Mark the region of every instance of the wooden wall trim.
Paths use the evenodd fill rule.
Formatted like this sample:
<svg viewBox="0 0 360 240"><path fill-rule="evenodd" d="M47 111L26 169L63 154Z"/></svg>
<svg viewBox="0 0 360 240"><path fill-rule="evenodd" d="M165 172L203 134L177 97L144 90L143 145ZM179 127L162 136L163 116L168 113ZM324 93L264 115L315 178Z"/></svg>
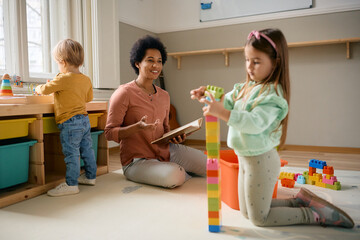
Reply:
<svg viewBox="0 0 360 240"><path fill-rule="evenodd" d="M297 151L318 152L337 153L354 154L360 154L360 148L339 147L319 146L296 145L295 145L284 145L283 149L281 150L293 151ZM205 140L189 139L185 140L185 145L190 145L188 146L195 145L204 146L205 148L206 142ZM221 148L224 149L228 149L228 147L226 141L222 141L221 144Z"/></svg>
<svg viewBox="0 0 360 240"><path fill-rule="evenodd" d="M353 154L360 154L360 148L339 147L320 146L316 146L298 145L285 145L283 149L283 150L294 151L298 151L317 152L338 153Z"/></svg>
<svg viewBox="0 0 360 240"><path fill-rule="evenodd" d="M360 148L338 147L319 146L299 145L284 145L284 148L281 150L292 151L296 151L317 152L336 153L353 154L360 154ZM206 141L204 140L192 139L187 139L184 144L184 145L191 146L195 145L200 146L204 146L204 150L206 145ZM119 152L119 147L117 146L115 147L108 148L110 153ZM222 141L221 144L221 149L230 149L227 145L226 141Z"/></svg>

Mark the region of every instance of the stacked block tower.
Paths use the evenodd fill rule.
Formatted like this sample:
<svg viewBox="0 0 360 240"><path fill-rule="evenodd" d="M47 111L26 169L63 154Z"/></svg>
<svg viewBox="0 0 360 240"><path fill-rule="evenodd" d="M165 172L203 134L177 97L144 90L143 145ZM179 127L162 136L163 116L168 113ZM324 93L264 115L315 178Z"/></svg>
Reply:
<svg viewBox="0 0 360 240"><path fill-rule="evenodd" d="M4 74L2 78L2 82L0 92L0 96L13 96L12 87L11 89L10 79L11 79L9 75L8 74Z"/></svg>
<svg viewBox="0 0 360 240"><path fill-rule="evenodd" d="M220 232L221 228L221 207L220 174L220 166L219 162L220 156L220 122L218 118L213 116L208 115L205 119L206 121L206 139L207 161L207 184L208 206L208 214L209 232ZM224 93L224 89L219 87L211 86L207 86L206 90L212 94L217 101L219 101ZM209 96L206 97L209 99Z"/></svg>

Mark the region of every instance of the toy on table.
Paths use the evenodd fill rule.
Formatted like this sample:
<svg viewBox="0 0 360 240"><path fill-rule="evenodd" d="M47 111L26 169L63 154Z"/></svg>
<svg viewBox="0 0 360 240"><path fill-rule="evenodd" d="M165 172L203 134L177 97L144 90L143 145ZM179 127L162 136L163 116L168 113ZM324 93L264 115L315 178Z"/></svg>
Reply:
<svg viewBox="0 0 360 240"><path fill-rule="evenodd" d="M207 184L208 206L208 214L209 232L220 232L221 228L221 210L220 167L219 161L220 157L220 122L218 118L213 116L208 115L205 119L206 121L206 139L207 161ZM206 90L214 96L215 100L219 101L224 93L224 89L219 87L211 86L207 86ZM210 98L207 96L208 100Z"/></svg>
<svg viewBox="0 0 360 240"><path fill-rule="evenodd" d="M28 89L31 94L35 96L41 96L41 94L36 93L35 88L39 85L35 84L37 85L33 84L29 84Z"/></svg>
<svg viewBox="0 0 360 240"><path fill-rule="evenodd" d="M0 92L0 96L13 96L12 87L11 89L10 79L11 79L9 75L10 74L4 74L2 78L2 82Z"/></svg>
<svg viewBox="0 0 360 240"><path fill-rule="evenodd" d="M280 173L279 179L281 179L281 183L283 187L287 187L291 188L294 187L295 182L302 184L308 184L315 185L320 187L327 188L335 190L341 190L341 183L337 181L337 177L334 174L334 168L331 166L327 166L326 161L317 160L312 158L309 162L309 171L304 171L303 174L298 174L283 172ZM316 173L316 169L322 169L324 174Z"/></svg>
<svg viewBox="0 0 360 240"><path fill-rule="evenodd" d="M14 85L13 83L14 87L24 88L23 87L23 82L21 81L21 77L16 75L13 75L13 77Z"/></svg>

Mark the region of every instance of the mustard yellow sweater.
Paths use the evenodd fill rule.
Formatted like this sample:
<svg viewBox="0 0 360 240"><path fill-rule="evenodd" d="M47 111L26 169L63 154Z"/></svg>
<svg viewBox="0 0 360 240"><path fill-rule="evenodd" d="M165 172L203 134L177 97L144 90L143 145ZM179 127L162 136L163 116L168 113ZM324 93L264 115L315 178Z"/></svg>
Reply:
<svg viewBox="0 0 360 240"><path fill-rule="evenodd" d="M80 73L81 74L71 73L59 73L53 80L45 84L36 87L36 92L47 95L53 93L54 93L54 104L55 120L57 124L62 123L74 116L80 114L87 114L86 107L86 103L91 101L93 98L93 91L92 84L89 77Z"/></svg>

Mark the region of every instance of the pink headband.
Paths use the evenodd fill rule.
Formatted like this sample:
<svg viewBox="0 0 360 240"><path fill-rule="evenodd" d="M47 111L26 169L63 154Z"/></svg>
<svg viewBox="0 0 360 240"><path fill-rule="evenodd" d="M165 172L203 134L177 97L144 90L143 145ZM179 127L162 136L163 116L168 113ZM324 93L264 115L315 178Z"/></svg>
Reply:
<svg viewBox="0 0 360 240"><path fill-rule="evenodd" d="M265 38L272 46L277 52L276 44L270 39L272 38L270 38L264 34L259 32L260 31L252 30L254 31L250 32L250 34L249 34L247 39L250 40L252 36L256 36L255 37L258 41L260 38L261 37Z"/></svg>

